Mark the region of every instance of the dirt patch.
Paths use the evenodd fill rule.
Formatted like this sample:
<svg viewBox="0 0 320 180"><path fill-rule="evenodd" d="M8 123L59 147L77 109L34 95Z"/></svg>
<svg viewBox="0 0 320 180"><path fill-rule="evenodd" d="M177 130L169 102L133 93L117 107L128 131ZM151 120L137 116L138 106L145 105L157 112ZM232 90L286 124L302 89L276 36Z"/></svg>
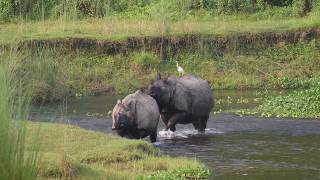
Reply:
<svg viewBox="0 0 320 180"><path fill-rule="evenodd" d="M309 41L320 36L320 29L316 28L311 28L307 29L302 29L284 32L273 32L251 33L242 33L235 35L222 36L214 35L208 35L192 34L172 36L154 37L132 37L122 40L102 40L83 38L67 38L61 39L39 40L32 40L21 42L19 45L20 48L26 47L27 48L37 48L41 47L50 48L60 47L72 50L83 50L81 49L90 50L104 54L120 54L118 53L127 54L133 51L139 51L143 50L156 52L160 53L161 57L166 57L167 51L175 54L184 49L197 49L206 48L214 51L223 52L256 48L264 48L283 43L288 44L295 43L302 40Z"/></svg>

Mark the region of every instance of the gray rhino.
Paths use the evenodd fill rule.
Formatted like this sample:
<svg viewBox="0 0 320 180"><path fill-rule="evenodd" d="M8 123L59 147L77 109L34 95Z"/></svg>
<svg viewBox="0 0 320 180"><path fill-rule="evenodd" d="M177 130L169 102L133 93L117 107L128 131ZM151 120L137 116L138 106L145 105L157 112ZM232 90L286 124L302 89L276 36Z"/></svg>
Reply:
<svg viewBox="0 0 320 180"><path fill-rule="evenodd" d="M150 141L155 143L157 136L157 126L160 118L159 109L157 104L155 100L150 96L144 93L139 90L134 93L127 96L122 100L118 100L118 101L113 110L112 115L113 122L112 129L116 131L120 136L132 139L140 139L150 135Z"/></svg>
<svg viewBox="0 0 320 180"><path fill-rule="evenodd" d="M214 103L212 92L212 90L207 81L203 80L200 78L190 75L186 75L178 78L171 76L165 79L161 79L161 75L158 74L157 80L151 83L148 88L148 94L154 98L157 102L160 111L161 117L163 121L166 126L166 130L170 129L172 131L176 131L175 125L179 123L180 124L185 124L192 123L195 129L197 129L200 133L204 133L209 115Z"/></svg>

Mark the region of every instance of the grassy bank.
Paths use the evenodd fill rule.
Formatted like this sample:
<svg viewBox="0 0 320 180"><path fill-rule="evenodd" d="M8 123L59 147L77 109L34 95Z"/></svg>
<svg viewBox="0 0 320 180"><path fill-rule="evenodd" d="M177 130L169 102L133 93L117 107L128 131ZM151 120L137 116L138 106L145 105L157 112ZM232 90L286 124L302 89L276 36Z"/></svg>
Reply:
<svg viewBox="0 0 320 180"><path fill-rule="evenodd" d="M47 40L69 38L83 38L101 40L124 40L129 37L164 36L173 36L190 34L213 35L217 35L224 36L247 32L255 33L264 32L281 32L318 27L320 26L320 22L318 20L320 16L317 13L309 16L301 18L271 19L259 20L251 19L244 15L241 15L235 18L228 16L218 16L208 20L186 20L175 22L160 20L117 19L100 19L70 20L48 20L37 22L28 22L6 23L0 25L0 44L16 44L28 40Z"/></svg>
<svg viewBox="0 0 320 180"><path fill-rule="evenodd" d="M17 73L17 78L23 78L27 81L35 82L36 86L34 96L35 101L53 101L60 100L68 96L72 96L102 94L126 94L141 88L145 88L151 80L155 78L157 72L161 72L165 75L178 75L175 66L176 59L184 69L186 73L191 73L206 79L211 82L211 86L216 89L252 89L257 88L280 89L286 89L309 88L311 80L319 77L320 67L318 61L320 57L320 47L319 40L315 39L311 41L302 41L295 44L280 43L274 46L264 49L249 49L245 51L234 51L226 52L214 51L205 47L197 49L195 53L193 49L180 49L178 53L169 50L165 58L161 58L157 52L147 51L130 52L127 54L121 54L111 55L98 53L94 50L79 51L62 48L51 48L53 49L39 48L34 50L26 49L21 49L3 50L0 55L2 59L9 61L10 57L14 54L19 62L16 67Z"/></svg>
<svg viewBox="0 0 320 180"><path fill-rule="evenodd" d="M100 94L126 94L141 88L145 88L158 71L168 75L176 74L175 61L179 61L186 73L191 73L208 80L214 89L252 89L256 88L279 89L302 89L311 87L311 81L319 79L319 68L320 0L292 0L284 1L262 0L250 0L246 1L236 0L185 0L176 2L167 0L127 0L115 1L97 0L93 1L83 0L60 1L42 0L19 2L4 0L0 5L0 58L9 61L13 53L19 62L16 67L17 72L16 79L24 78L29 82L35 82L36 90L32 99L38 102L58 101L68 96L78 96Z"/></svg>
<svg viewBox="0 0 320 180"><path fill-rule="evenodd" d="M27 131L31 136L40 126L40 137L42 137L42 142L40 150L41 155L40 170L39 176L43 178L70 178L85 179L87 178L100 179L177 179L182 178L201 179L206 178L210 175L208 169L201 163L195 160L191 160L183 158L174 158L160 155L159 150L145 141L131 140L124 139L110 135L85 130L77 127L66 125L46 123L33 123L29 122L27 126ZM30 149L27 146L27 151Z"/></svg>
<svg viewBox="0 0 320 180"><path fill-rule="evenodd" d="M172 36L184 35L188 34L215 35L226 36L246 32L254 33L265 32L282 32L308 28L319 27L320 23L318 20L320 16L320 0L314 0L274 1L254 0L243 1L235 0L230 1L220 0L185 0L177 2L166 0L143 0L115 1L97 0L93 1L81 0L73 0L69 2L61 1L26 1L23 3L4 0L0 5L0 23L0 44L16 44L28 40L46 40L70 38L81 38L99 40L123 40L129 37Z"/></svg>

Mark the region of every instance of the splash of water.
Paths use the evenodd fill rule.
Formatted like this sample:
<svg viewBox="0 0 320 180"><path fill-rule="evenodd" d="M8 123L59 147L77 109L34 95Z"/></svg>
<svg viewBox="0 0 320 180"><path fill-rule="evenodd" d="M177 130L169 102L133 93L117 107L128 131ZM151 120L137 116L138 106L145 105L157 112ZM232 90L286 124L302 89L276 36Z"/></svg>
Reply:
<svg viewBox="0 0 320 180"><path fill-rule="evenodd" d="M174 132L169 130L168 131L162 130L158 132L158 137L161 138L165 139L182 138L187 138L191 136L202 135L206 135L219 134L223 133L223 132L214 128L207 128L205 133L203 134L198 132L197 130L193 129L188 129L178 130Z"/></svg>

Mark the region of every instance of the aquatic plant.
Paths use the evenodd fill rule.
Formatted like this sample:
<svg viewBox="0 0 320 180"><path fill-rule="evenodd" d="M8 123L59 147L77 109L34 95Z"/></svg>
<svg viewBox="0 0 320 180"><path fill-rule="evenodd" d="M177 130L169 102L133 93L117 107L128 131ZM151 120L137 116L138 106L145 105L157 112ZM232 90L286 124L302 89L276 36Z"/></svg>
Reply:
<svg viewBox="0 0 320 180"><path fill-rule="evenodd" d="M195 179L203 179L208 178L211 174L210 170L209 170L205 167L199 167L195 169L193 168L183 168L175 170L169 171L160 171L154 174L140 179L147 180L176 180Z"/></svg>
<svg viewBox="0 0 320 180"><path fill-rule="evenodd" d="M299 90L294 92L287 95L283 95L271 97L269 97L264 101L262 105L258 107L257 111L263 116L291 117L320 118L320 85L319 81L309 89L305 90Z"/></svg>

